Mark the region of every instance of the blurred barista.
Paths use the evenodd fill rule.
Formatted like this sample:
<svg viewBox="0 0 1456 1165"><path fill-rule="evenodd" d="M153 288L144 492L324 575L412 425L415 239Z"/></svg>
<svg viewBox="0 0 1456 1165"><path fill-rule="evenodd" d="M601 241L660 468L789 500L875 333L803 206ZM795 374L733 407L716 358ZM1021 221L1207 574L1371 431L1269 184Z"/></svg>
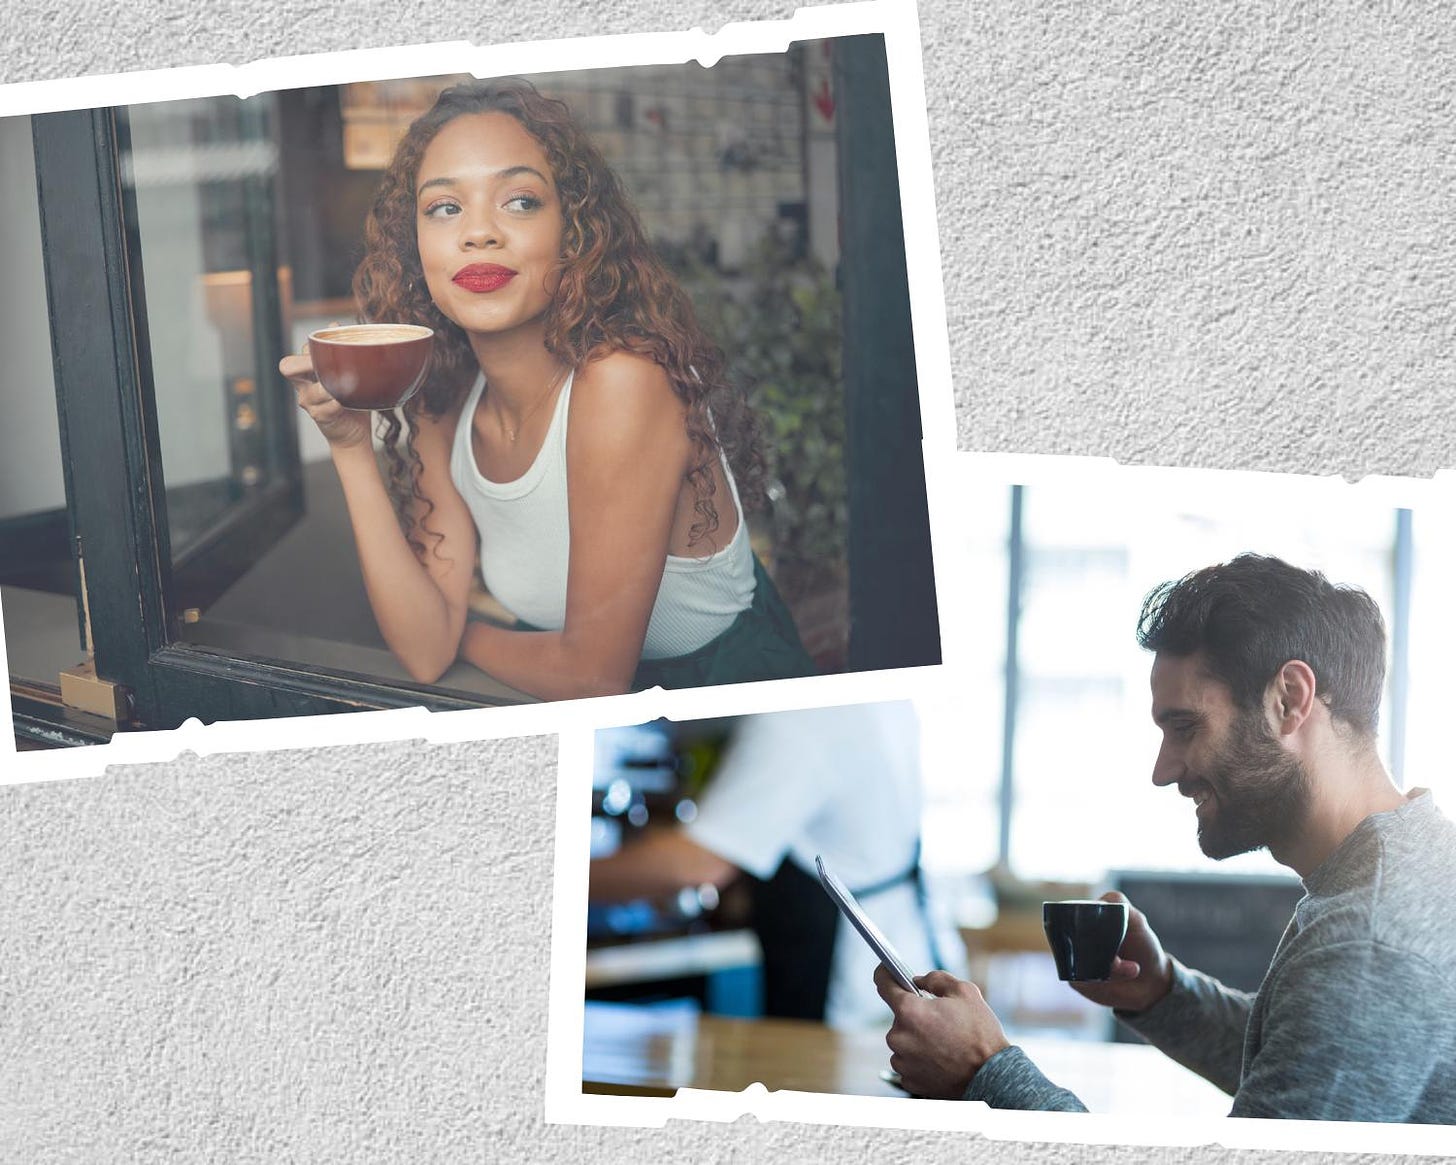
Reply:
<svg viewBox="0 0 1456 1165"><path fill-rule="evenodd" d="M651 831L616 854L591 862L590 900L596 902L665 896L710 882L720 888L742 874L752 877L753 925L763 951L764 1014L818 1020L840 1029L887 1023L892 1016L873 988L874 955L838 912L814 874L816 854L844 882L905 961L914 968L945 968L941 955L955 944L934 938L919 865L920 787L919 728L912 705L898 702L751 715L740 719L690 824Z"/></svg>

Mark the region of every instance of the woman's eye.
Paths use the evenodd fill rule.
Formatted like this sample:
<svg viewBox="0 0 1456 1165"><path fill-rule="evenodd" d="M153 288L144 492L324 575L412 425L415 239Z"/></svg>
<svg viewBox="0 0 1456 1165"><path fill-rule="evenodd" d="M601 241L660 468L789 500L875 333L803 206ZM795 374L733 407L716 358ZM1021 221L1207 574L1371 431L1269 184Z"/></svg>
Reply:
<svg viewBox="0 0 1456 1165"><path fill-rule="evenodd" d="M460 212L460 206L453 202L437 202L427 207L423 212L423 216L429 218L435 218L452 216Z"/></svg>
<svg viewBox="0 0 1456 1165"><path fill-rule="evenodd" d="M505 204L506 209L517 211L532 211L543 205L541 200L532 195L522 194L510 198Z"/></svg>

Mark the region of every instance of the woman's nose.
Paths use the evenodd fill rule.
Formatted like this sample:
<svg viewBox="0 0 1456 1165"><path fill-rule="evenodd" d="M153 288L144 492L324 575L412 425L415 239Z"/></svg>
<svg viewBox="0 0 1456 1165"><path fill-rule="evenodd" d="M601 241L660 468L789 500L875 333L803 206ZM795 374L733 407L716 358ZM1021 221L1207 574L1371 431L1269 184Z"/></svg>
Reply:
<svg viewBox="0 0 1456 1165"><path fill-rule="evenodd" d="M462 247L477 248L500 245L501 239L501 230L496 216L487 209L475 211L469 211L463 216L465 220L462 225L461 242Z"/></svg>

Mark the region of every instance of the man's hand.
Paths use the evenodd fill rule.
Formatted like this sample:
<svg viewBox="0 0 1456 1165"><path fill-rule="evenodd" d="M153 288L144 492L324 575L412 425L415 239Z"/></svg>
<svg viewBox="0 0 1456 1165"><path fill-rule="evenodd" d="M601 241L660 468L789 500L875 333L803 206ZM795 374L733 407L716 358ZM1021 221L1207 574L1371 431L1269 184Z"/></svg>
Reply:
<svg viewBox="0 0 1456 1165"><path fill-rule="evenodd" d="M1009 1046L1000 1024L976 986L939 970L917 978L915 983L934 997L928 998L903 990L881 964L873 977L878 991L896 1017L885 1040L891 1051L890 1068L899 1074L904 1088L913 1095L939 1099L960 1099L976 1072L991 1056Z"/></svg>
<svg viewBox="0 0 1456 1165"><path fill-rule="evenodd" d="M1069 984L1081 994L1096 1003L1126 1012L1141 1012L1152 1006L1168 994L1172 985L1172 963L1142 912L1133 907L1121 893L1113 891L1102 895L1103 901L1127 903L1129 916L1127 933L1112 967L1111 978L1105 982L1074 982Z"/></svg>

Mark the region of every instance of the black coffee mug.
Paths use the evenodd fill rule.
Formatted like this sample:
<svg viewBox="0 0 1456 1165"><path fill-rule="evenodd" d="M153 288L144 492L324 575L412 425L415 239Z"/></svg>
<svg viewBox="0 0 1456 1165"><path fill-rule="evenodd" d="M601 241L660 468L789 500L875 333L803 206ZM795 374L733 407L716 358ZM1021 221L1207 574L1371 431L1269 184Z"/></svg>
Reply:
<svg viewBox="0 0 1456 1165"><path fill-rule="evenodd" d="M1110 978L1112 965L1126 934L1128 913L1126 903L1095 900L1043 902L1043 924L1055 961L1059 979L1066 981L1104 981Z"/></svg>

